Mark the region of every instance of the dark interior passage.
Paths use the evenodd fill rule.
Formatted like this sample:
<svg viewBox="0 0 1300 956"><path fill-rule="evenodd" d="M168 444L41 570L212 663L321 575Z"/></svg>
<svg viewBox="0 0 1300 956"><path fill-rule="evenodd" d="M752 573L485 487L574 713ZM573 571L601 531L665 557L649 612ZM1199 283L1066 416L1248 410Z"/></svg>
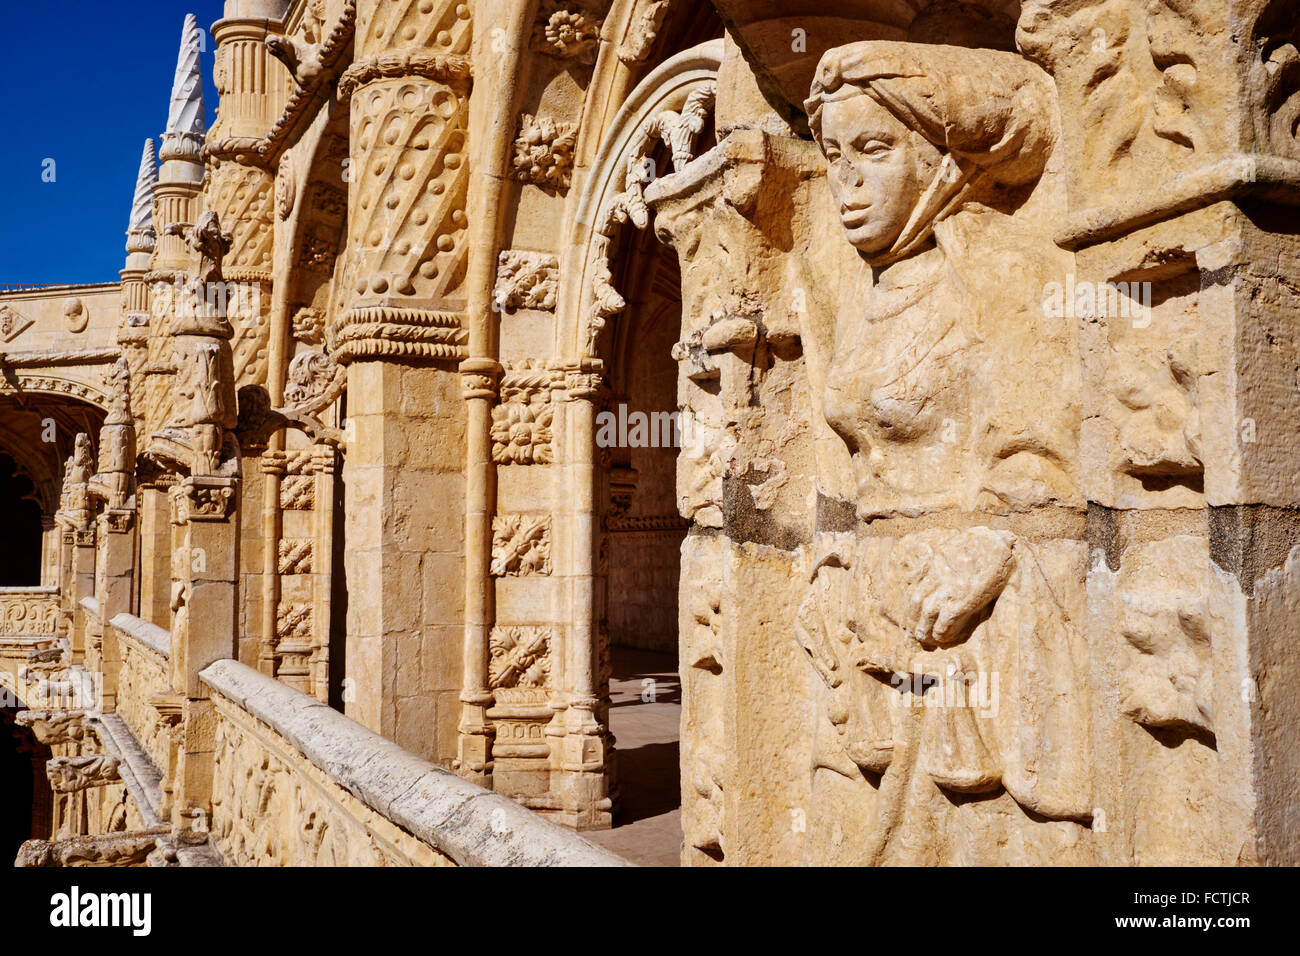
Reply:
<svg viewBox="0 0 1300 956"><path fill-rule="evenodd" d="M40 584L42 544L41 509L32 496L36 490L29 478L18 472L16 462L9 456L0 452L0 512L3 516L4 526L3 545L0 549L0 587L35 586Z"/></svg>

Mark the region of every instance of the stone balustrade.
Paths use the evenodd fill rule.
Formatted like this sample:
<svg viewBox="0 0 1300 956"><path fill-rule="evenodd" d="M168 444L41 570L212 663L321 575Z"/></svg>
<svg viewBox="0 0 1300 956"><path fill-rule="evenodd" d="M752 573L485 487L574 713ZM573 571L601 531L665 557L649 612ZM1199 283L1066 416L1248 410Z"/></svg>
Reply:
<svg viewBox="0 0 1300 956"><path fill-rule="evenodd" d="M54 637L57 631L58 615L58 589L54 587L2 587L0 591L0 636L23 636Z"/></svg>
<svg viewBox="0 0 1300 956"><path fill-rule="evenodd" d="M162 721L155 702L170 693L168 666L170 654L170 635L166 630L126 613L111 618L110 626L117 632L121 657L116 704L116 713L160 772L168 766L170 743L166 727Z"/></svg>
<svg viewBox="0 0 1300 956"><path fill-rule="evenodd" d="M211 834L213 846L228 863L238 865L352 865L603 866L627 865L626 861L507 799L415 756L313 698L237 662L223 659L201 671L201 680L211 691L217 717Z"/></svg>

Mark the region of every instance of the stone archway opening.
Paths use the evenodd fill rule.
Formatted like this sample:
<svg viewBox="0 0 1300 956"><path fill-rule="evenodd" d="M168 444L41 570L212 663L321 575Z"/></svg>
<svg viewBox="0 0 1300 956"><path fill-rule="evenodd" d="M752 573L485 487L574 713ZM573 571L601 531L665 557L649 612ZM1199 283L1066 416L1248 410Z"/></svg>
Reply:
<svg viewBox="0 0 1300 956"><path fill-rule="evenodd" d="M6 535L6 546L0 550L0 587L27 587L40 585L42 576L43 518L42 508L36 497L36 485L10 455L0 452L0 507L5 515Z"/></svg>
<svg viewBox="0 0 1300 956"><path fill-rule="evenodd" d="M0 708L0 772L6 784L0 790L0 852L5 860L13 860L22 843L30 839L48 839L52 836L54 795L47 776L46 765L53 755L49 746L39 742L31 728L18 725L14 720L23 703L9 695Z"/></svg>
<svg viewBox="0 0 1300 956"><path fill-rule="evenodd" d="M89 435L93 454L105 411L79 399L43 393L0 394L0 507L6 517L6 546L0 554L0 588L54 585L58 551L54 517L60 505L63 472L79 432Z"/></svg>
<svg viewBox="0 0 1300 956"><path fill-rule="evenodd" d="M658 243L651 230L626 229L612 248L613 279L628 305L611 324L605 344L609 392L595 423L602 513L598 560L603 582L603 633L607 644L610 697L610 729L615 738L617 798L613 829L606 834L591 834L603 844L646 865L679 865L681 840L679 751L681 686L678 656L678 602L682 545L688 526L676 507L676 474L681 435L678 414L677 364L672 351L680 336L682 307L680 269L675 251ZM664 152L656 161L671 170L671 159Z"/></svg>

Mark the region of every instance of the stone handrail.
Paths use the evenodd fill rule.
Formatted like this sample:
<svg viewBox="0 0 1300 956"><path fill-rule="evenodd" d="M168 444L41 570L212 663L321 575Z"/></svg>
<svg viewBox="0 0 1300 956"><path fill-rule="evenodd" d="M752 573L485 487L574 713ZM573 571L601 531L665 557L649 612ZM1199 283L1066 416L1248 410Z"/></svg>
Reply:
<svg viewBox="0 0 1300 956"><path fill-rule="evenodd" d="M622 866L627 861L506 798L467 781L404 750L319 701L233 660L222 660L201 671L200 678L211 689L218 720L211 840L229 864L295 865L390 864L489 866ZM270 793L269 802L257 798Z"/></svg>
<svg viewBox="0 0 1300 956"><path fill-rule="evenodd" d="M127 613L119 613L108 622L119 636L118 644L120 656L115 707L116 713L160 774L168 767L171 744L167 730L160 720L155 701L170 694L170 683L168 662L170 654L170 633L164 629Z"/></svg>
<svg viewBox="0 0 1300 956"><path fill-rule="evenodd" d="M111 619L109 623L122 634L135 639L166 659L170 659L170 633L165 629L130 614L120 613Z"/></svg>

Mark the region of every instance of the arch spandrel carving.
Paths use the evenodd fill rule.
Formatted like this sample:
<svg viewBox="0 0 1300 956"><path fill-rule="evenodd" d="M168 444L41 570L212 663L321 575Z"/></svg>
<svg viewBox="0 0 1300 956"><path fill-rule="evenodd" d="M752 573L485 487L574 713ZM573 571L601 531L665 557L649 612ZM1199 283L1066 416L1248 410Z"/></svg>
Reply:
<svg viewBox="0 0 1300 956"><path fill-rule="evenodd" d="M689 117L710 113L724 44L717 39L675 55L654 69L626 99L600 139L600 147L574 206L571 244L566 253L561 274L562 313L556 328L558 354L595 356L596 343L607 319L623 309L621 297L613 286L609 265L610 241L622 224L645 229L649 221L642 193L651 178L641 164L661 137L666 140L675 134L679 136L678 158L683 164L691 158L692 126L697 134L703 123Z"/></svg>

